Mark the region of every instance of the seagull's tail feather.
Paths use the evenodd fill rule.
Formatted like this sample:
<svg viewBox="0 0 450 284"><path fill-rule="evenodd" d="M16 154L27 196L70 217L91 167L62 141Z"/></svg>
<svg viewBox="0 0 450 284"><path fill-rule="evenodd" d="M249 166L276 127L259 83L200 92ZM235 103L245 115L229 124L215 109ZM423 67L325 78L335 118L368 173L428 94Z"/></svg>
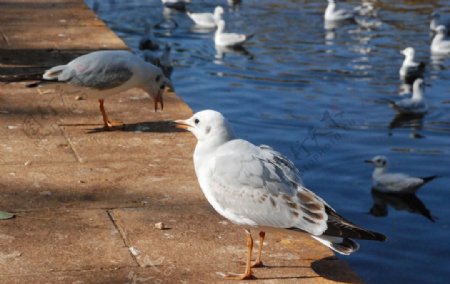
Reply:
<svg viewBox="0 0 450 284"><path fill-rule="evenodd" d="M432 175L434 176L423 177L422 180L424 181L424 185L425 184L433 180L438 177L440 176L437 175Z"/></svg>
<svg viewBox="0 0 450 284"><path fill-rule="evenodd" d="M251 33L253 34L246 35L245 38L246 41L254 37L255 35L255 33Z"/></svg>
<svg viewBox="0 0 450 284"><path fill-rule="evenodd" d="M43 75L43 79L46 80L57 80L59 75L66 69L66 65L58 65L46 71Z"/></svg>
<svg viewBox="0 0 450 284"><path fill-rule="evenodd" d="M359 244L351 239L349 238L343 237L335 237L323 235L321 236L311 236L315 239L321 243L328 247L334 251L344 255L349 255L359 249Z"/></svg>

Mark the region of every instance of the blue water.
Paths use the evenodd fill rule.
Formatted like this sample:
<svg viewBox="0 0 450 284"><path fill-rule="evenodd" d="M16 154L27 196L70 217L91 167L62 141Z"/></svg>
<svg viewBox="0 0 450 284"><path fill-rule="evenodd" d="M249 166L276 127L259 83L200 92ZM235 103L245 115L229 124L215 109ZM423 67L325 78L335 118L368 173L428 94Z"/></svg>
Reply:
<svg viewBox="0 0 450 284"><path fill-rule="evenodd" d="M184 13L173 12L168 16L178 24L178 28L156 30L158 41L172 45L175 70L172 77L177 93L196 111L208 108L219 110L231 121L235 130L240 136L257 144L268 144L287 155L302 171L305 184L330 203L336 210L349 219L368 228L382 232L390 238L386 243L362 241L360 251L348 257L343 257L367 283L444 283L450 279L449 177L450 143L450 58L432 63L429 52L428 16L434 8L450 12L449 1L384 1L375 5L379 10L377 19L382 25L372 29L365 29L353 24L344 25L333 31L325 31L322 15L326 5L326 0L305 1L247 0L233 9L227 6L226 1L194 1L189 8L194 11L211 11L218 3L226 7L227 30L254 33L255 37L240 51L229 51L221 55L214 47L213 32L196 29ZM436 219L434 223L424 216L407 210L408 204L401 204L402 200L397 200L394 208L389 204L383 218L368 214L373 204L371 192L371 166L361 162L380 154L388 156L392 169L420 176L438 174L442 176L422 189L417 196ZM424 118L405 122L399 126L389 129L396 113L383 100L399 98L400 81L397 74L403 58L399 51L408 46L415 47L417 59L427 64L426 81L431 85L424 90L431 110ZM148 1L136 0L112 1L87 0L86 1L135 52L147 24L155 24L163 19L163 10L159 0ZM346 5L357 5L361 1L347 1Z"/></svg>

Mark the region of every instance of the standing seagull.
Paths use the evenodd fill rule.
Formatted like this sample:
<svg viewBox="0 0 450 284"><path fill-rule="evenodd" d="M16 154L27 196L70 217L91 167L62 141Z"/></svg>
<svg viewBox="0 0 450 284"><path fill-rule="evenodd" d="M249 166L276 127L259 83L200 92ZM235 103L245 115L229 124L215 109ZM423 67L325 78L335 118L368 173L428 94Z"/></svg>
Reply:
<svg viewBox="0 0 450 284"><path fill-rule="evenodd" d="M239 46L243 44L249 39L254 36L253 35L249 35L233 33L225 33L225 21L223 20L219 20L217 24L217 29L215 33L214 42L215 40L215 45L220 46L227 46L232 47Z"/></svg>
<svg viewBox="0 0 450 284"><path fill-rule="evenodd" d="M332 21L330 22L337 21L347 21L354 20L355 15L355 11L341 8L340 9L336 7L336 1L334 0L328 0L328 5L325 11L324 16L325 21Z"/></svg>
<svg viewBox="0 0 450 284"><path fill-rule="evenodd" d="M46 71L41 82L30 84L29 87L35 87L47 83L66 83L80 90L86 90L90 93L100 95L99 103L105 128L109 128L118 124L110 121L104 108L104 97L133 88L140 88L147 92L154 101L155 112L159 101L162 110L163 108L163 93L166 86L172 87L170 81L164 76L159 68L145 61L139 57L128 51L122 50L106 50L104 51L98 51L83 55L73 60L66 65L62 65L56 66Z"/></svg>
<svg viewBox="0 0 450 284"><path fill-rule="evenodd" d="M450 39L446 39L446 34L447 30L445 26L441 25L436 28L436 34L433 39L430 48L432 53L436 54L449 55L450 55Z"/></svg>
<svg viewBox="0 0 450 284"><path fill-rule="evenodd" d="M394 109L400 113L407 114L417 114L415 115L424 114L428 111L428 106L423 94L423 86L424 84L423 79L419 78L420 79L415 80L413 84L413 94L411 98L406 98L396 102L390 102L390 104Z"/></svg>
<svg viewBox="0 0 450 284"><path fill-rule="evenodd" d="M388 163L388 159L384 156L376 156L370 160L367 160L364 162L373 164L375 167L372 177L372 183L373 189L378 191L387 193L406 194L410 194L415 193L418 189L424 185L437 177L437 175L430 176L421 178L419 177L413 177L405 174L399 173L387 173Z"/></svg>
<svg viewBox="0 0 450 284"><path fill-rule="evenodd" d="M224 12L224 10L221 6L217 6L214 10L214 13L192 13L188 11L187 14L192 21L197 25L206 28L214 28L217 26L217 22L222 19L222 16Z"/></svg>
<svg viewBox="0 0 450 284"><path fill-rule="evenodd" d="M234 223L245 227L247 234L247 244L248 250L245 273L240 275L228 275L227 278L238 279L252 279L251 261L253 242L249 229L256 228L260 229L259 251L255 266L262 266L261 257L262 246L265 235L264 230L271 228L296 232L305 232L326 246L339 253L347 255L357 250L360 246L350 238L384 241L385 235L363 229L351 223L336 213L326 202L302 185L298 170L291 161L268 146L256 146L247 141L236 138L232 129L225 118L218 112L211 110L205 110L194 114L190 119L174 121L178 127L192 132L198 140L193 157L196 174L201 188L206 198L217 212Z"/></svg>
<svg viewBox="0 0 450 284"><path fill-rule="evenodd" d="M414 81L418 78L423 78L423 76L425 69L425 64L422 62L419 63L414 61L415 54L415 50L411 47L408 47L401 51L401 52L405 57L402 65L399 71L400 76L403 81L407 84L413 84Z"/></svg>

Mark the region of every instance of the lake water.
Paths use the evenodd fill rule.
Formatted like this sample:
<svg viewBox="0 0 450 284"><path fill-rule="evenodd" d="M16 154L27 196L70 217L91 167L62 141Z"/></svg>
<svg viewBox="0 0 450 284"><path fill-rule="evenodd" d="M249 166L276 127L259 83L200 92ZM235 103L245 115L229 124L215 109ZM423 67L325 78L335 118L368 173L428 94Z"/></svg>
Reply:
<svg viewBox="0 0 450 284"><path fill-rule="evenodd" d="M155 30L157 39L172 46L175 69L172 77L177 93L196 111L208 108L219 110L229 119L238 135L257 144L268 144L288 156L302 171L305 184L326 200L341 214L360 225L386 234L390 239L384 243L361 241L361 251L344 258L367 283L444 283L450 279L449 177L450 151L450 59L431 60L429 50L429 14L437 8L450 13L449 0L423 1L376 1L374 6L380 10L374 20L381 24L368 29L351 23L330 31L324 30L323 13L326 6L326 0L306 1L244 0L240 6L230 8L225 1L193 1L189 8L193 11L212 11L216 5L224 5L227 30L256 34L243 50L216 50L213 41L213 31L197 29L185 14L173 11L164 15L179 24L174 28L167 27ZM87 0L86 1L133 50L138 51L138 42L147 25L157 23L164 19L162 6L159 0L148 1L136 0L112 1ZM426 80L430 85L424 90L431 110L424 118L395 122L395 114L385 101L399 99L400 82L397 74L403 58L399 51L408 46L415 47L417 60L427 63ZM438 174L442 176L424 187L413 201L371 195L371 181L372 167L362 161L380 154L388 156L392 170L423 176ZM372 210L379 217L369 214L375 197L378 206ZM358 6L361 1L347 1L345 5ZM428 208L435 223L426 217Z"/></svg>

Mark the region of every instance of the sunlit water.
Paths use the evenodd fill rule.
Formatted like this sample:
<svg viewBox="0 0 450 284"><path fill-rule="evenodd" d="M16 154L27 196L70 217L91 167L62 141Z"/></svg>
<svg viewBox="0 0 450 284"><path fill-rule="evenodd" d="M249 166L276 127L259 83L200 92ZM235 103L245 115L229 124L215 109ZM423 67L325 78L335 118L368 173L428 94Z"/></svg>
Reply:
<svg viewBox="0 0 450 284"><path fill-rule="evenodd" d="M220 51L213 46L213 31L198 30L184 13L173 12L165 15L179 24L175 29L155 29L158 41L172 45L175 70L172 77L177 93L196 111L208 108L219 110L228 117L239 136L258 144L267 144L287 155L301 169L305 184L326 200L339 212L351 220L368 228L382 232L390 238L386 243L361 241L361 250L349 257L344 257L367 283L443 283L450 279L450 247L449 208L450 192L448 170L450 163L450 58L433 64L429 52L428 17L432 10L439 8L450 13L447 1L384 1L375 5L380 9L377 19L382 25L372 29L362 28L355 24L348 24L331 31L324 30L323 15L327 1L308 1L244 0L242 5L231 9L225 1L193 1L189 8L194 11L211 11L219 3L226 8L227 30L256 34L242 51ZM395 209L388 204L388 212L380 212L385 217L376 217L368 213L373 204L371 192L371 166L361 162L379 154L388 155L392 169L420 176L438 174L443 176L430 183L419 192L418 197L437 219L435 223L417 213L408 212L406 205L397 200ZM159 0L148 1L136 0L86 1L135 52L146 25L163 21L163 10ZM385 101L399 99L399 85L398 70L404 57L398 51L408 46L414 47L419 60L427 63L426 80L430 85L425 91L431 111L423 118L400 123L393 122L395 114ZM360 1L348 1L347 5L358 5Z"/></svg>

